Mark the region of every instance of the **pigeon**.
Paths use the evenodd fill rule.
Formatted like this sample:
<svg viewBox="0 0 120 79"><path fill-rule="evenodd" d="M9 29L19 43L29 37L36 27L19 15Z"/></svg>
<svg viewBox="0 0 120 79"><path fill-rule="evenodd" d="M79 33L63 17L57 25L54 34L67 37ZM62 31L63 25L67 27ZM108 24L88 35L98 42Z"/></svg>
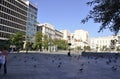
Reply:
<svg viewBox="0 0 120 79"><path fill-rule="evenodd" d="M90 63L90 61L87 62Z"/></svg>
<svg viewBox="0 0 120 79"><path fill-rule="evenodd" d="M62 66L59 64L58 67L59 68Z"/></svg>
<svg viewBox="0 0 120 79"><path fill-rule="evenodd" d="M38 66L34 65L33 67L36 68Z"/></svg>
<svg viewBox="0 0 120 79"><path fill-rule="evenodd" d="M61 65L62 63L63 62L58 63Z"/></svg>
<svg viewBox="0 0 120 79"><path fill-rule="evenodd" d="M112 69L114 71L118 70L116 69L118 68L113 66Z"/></svg>
<svg viewBox="0 0 120 79"><path fill-rule="evenodd" d="M81 66L84 66L84 64L81 64Z"/></svg>
<svg viewBox="0 0 120 79"><path fill-rule="evenodd" d="M34 59L34 57L30 58L33 59Z"/></svg>
<svg viewBox="0 0 120 79"><path fill-rule="evenodd" d="M16 56L13 57L16 58Z"/></svg>
<svg viewBox="0 0 120 79"><path fill-rule="evenodd" d="M97 63L97 61L94 62Z"/></svg>
<svg viewBox="0 0 120 79"><path fill-rule="evenodd" d="M25 63L28 61L24 60Z"/></svg>
<svg viewBox="0 0 120 79"><path fill-rule="evenodd" d="M80 68L79 71L82 72L83 70L83 68Z"/></svg>
<svg viewBox="0 0 120 79"><path fill-rule="evenodd" d="M111 63L108 61L106 61L106 64L109 65Z"/></svg>
<svg viewBox="0 0 120 79"><path fill-rule="evenodd" d="M54 63L54 60L51 61Z"/></svg>

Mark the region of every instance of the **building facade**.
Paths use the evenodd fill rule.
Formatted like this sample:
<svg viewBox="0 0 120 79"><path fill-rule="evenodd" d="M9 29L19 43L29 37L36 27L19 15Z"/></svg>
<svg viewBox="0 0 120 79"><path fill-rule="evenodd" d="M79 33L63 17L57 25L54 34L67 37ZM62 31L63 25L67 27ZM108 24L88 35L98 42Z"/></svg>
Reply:
<svg viewBox="0 0 120 79"><path fill-rule="evenodd" d="M27 19L26 32L26 41L33 42L34 42L34 37L37 30L37 24L36 26L37 22L37 14L38 10L37 6L29 1L27 1L28 9Z"/></svg>
<svg viewBox="0 0 120 79"><path fill-rule="evenodd" d="M10 35L15 33L19 31L24 33L25 35L26 31L27 15L28 7L25 1L23 0L0 0L0 45L3 45L9 42L7 42L9 39Z"/></svg>
<svg viewBox="0 0 120 79"><path fill-rule="evenodd" d="M63 39L63 33L55 29L54 26L48 23L44 23L42 24L38 24L37 27L37 31L41 31L42 33L42 34L46 35L53 40L56 39ZM56 46L51 43L50 42L48 49L50 51L56 51L57 50L57 46Z"/></svg>
<svg viewBox="0 0 120 79"><path fill-rule="evenodd" d="M60 32L64 33L63 34L63 39L69 42L72 42L70 40L71 36L70 38L71 34L69 30L61 30Z"/></svg>
<svg viewBox="0 0 120 79"><path fill-rule="evenodd" d="M89 46L89 39L90 41L89 33L87 31L81 30L75 30L75 32L71 34L71 45L72 43L71 47L73 48L82 47L80 48L84 49L84 46Z"/></svg>
<svg viewBox="0 0 120 79"><path fill-rule="evenodd" d="M120 46L120 35L116 35L118 36L108 36L104 37L92 38L90 40L90 45L92 50L100 52L98 51L109 51L114 49L115 51L117 47Z"/></svg>
<svg viewBox="0 0 120 79"><path fill-rule="evenodd" d="M63 33L57 30L55 30L55 38L58 39L63 39Z"/></svg>
<svg viewBox="0 0 120 79"><path fill-rule="evenodd" d="M50 38L55 39L55 30L54 26L48 23L44 23L42 24L38 24L37 29L37 31L41 31L42 33L46 35Z"/></svg>

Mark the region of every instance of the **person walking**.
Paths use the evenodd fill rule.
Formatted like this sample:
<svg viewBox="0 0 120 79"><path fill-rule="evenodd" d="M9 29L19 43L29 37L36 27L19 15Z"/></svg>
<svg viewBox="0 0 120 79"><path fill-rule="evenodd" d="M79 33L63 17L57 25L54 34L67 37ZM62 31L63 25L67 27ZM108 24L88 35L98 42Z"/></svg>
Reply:
<svg viewBox="0 0 120 79"><path fill-rule="evenodd" d="M1 54L4 58L3 62L4 68L4 75L7 74L7 61L8 53L9 53L6 47L3 47L2 52L1 50ZM2 65L2 63L0 66L0 70Z"/></svg>

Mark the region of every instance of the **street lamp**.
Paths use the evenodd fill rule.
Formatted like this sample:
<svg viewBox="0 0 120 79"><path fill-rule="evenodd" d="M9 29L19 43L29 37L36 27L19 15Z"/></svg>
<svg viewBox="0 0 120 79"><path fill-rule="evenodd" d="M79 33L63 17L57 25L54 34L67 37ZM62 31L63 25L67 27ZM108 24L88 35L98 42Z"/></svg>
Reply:
<svg viewBox="0 0 120 79"><path fill-rule="evenodd" d="M71 43L68 43L69 49L68 56L71 56L71 54L70 51L71 53L70 49Z"/></svg>

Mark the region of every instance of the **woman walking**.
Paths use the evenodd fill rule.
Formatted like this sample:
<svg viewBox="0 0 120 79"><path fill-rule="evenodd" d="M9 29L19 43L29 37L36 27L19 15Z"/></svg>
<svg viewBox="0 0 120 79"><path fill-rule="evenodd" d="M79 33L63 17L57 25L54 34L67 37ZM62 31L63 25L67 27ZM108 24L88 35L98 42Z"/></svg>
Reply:
<svg viewBox="0 0 120 79"><path fill-rule="evenodd" d="M1 54L4 58L3 62L5 63L3 63L4 67L4 75L7 74L7 57L9 52L8 52L6 47L4 47L1 52ZM0 66L0 70L2 65L2 63Z"/></svg>

